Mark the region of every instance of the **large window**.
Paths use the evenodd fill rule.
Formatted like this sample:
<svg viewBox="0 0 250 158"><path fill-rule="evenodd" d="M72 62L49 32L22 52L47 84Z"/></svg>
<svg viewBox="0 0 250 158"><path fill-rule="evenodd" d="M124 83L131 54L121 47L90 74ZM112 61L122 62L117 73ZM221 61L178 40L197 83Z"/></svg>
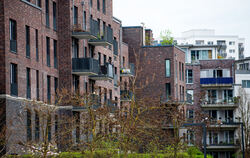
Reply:
<svg viewBox="0 0 250 158"><path fill-rule="evenodd" d="M74 91L75 93L79 93L79 90L80 86L79 88L80 82L79 76L75 75L73 75L73 83Z"/></svg>
<svg viewBox="0 0 250 158"><path fill-rule="evenodd" d="M49 0L45 0L45 5L46 19L46 26L49 27Z"/></svg>
<svg viewBox="0 0 250 158"><path fill-rule="evenodd" d="M187 90L186 93L187 96L186 97L188 103L193 104L194 98L194 91L192 90Z"/></svg>
<svg viewBox="0 0 250 158"><path fill-rule="evenodd" d="M57 3L53 2L53 29L56 30L57 30L57 19L56 21L57 15L57 11L56 4Z"/></svg>
<svg viewBox="0 0 250 158"><path fill-rule="evenodd" d="M11 91L11 95L16 96L18 96L18 84L17 80L18 82L17 75L17 65L15 64L11 64L10 67L10 81Z"/></svg>
<svg viewBox="0 0 250 158"><path fill-rule="evenodd" d="M50 103L51 103L51 83L50 78L52 77L48 76L47 77L47 102Z"/></svg>
<svg viewBox="0 0 250 158"><path fill-rule="evenodd" d="M54 68L56 68L57 70L58 66L57 53L57 42L55 39L53 44L54 46Z"/></svg>
<svg viewBox="0 0 250 158"><path fill-rule="evenodd" d="M26 125L27 129L26 127L27 137L27 141L32 141L32 127L31 112L28 110L27 109L26 116Z"/></svg>
<svg viewBox="0 0 250 158"><path fill-rule="evenodd" d="M171 96L171 87L170 83L166 83L165 87L166 85L166 99L169 100Z"/></svg>
<svg viewBox="0 0 250 158"><path fill-rule="evenodd" d="M194 116L194 111L192 110L188 110L187 112L187 116L188 122L193 122Z"/></svg>
<svg viewBox="0 0 250 158"><path fill-rule="evenodd" d="M242 88L250 88L250 80L242 80Z"/></svg>
<svg viewBox="0 0 250 158"><path fill-rule="evenodd" d="M189 69L187 69L186 72L186 83L191 84L193 83L193 70Z"/></svg>
<svg viewBox="0 0 250 158"><path fill-rule="evenodd" d="M103 0L103 13L106 14L106 0Z"/></svg>
<svg viewBox="0 0 250 158"><path fill-rule="evenodd" d="M74 15L73 24L76 25L78 24L78 7L74 6Z"/></svg>
<svg viewBox="0 0 250 158"><path fill-rule="evenodd" d="M72 47L73 52L71 53L73 53L72 56L74 58L78 58L79 56L79 40L74 38L73 37L72 41L73 39L72 44L73 49Z"/></svg>
<svg viewBox="0 0 250 158"><path fill-rule="evenodd" d="M27 68L26 71L26 98L29 99L31 98L31 82L30 79L31 81L30 76L30 68Z"/></svg>
<svg viewBox="0 0 250 158"><path fill-rule="evenodd" d="M9 29L10 33L10 51L16 53L17 51L17 25L15 20L10 19L10 31Z"/></svg>
<svg viewBox="0 0 250 158"><path fill-rule="evenodd" d="M212 59L212 51L210 50L192 50L191 53L191 59L192 63L193 61L204 60Z"/></svg>
<svg viewBox="0 0 250 158"><path fill-rule="evenodd" d="M171 73L171 71L170 60L165 60L165 67L166 71L165 69L166 73L166 77L170 77Z"/></svg>
<svg viewBox="0 0 250 158"><path fill-rule="evenodd" d="M36 70L36 97L38 101L40 97L39 96L39 72L40 71Z"/></svg>
<svg viewBox="0 0 250 158"><path fill-rule="evenodd" d="M100 0L97 0L97 8L99 12L100 10Z"/></svg>
<svg viewBox="0 0 250 158"><path fill-rule="evenodd" d="M46 50L47 54L46 52L47 56L47 66L50 67L50 38L48 37L46 37Z"/></svg>
<svg viewBox="0 0 250 158"><path fill-rule="evenodd" d="M40 138L40 121L38 112L35 112L35 141L38 142L39 142Z"/></svg>
<svg viewBox="0 0 250 158"><path fill-rule="evenodd" d="M26 57L29 58L30 58L30 27L26 25L25 29L26 27L25 31L26 29Z"/></svg>
<svg viewBox="0 0 250 158"><path fill-rule="evenodd" d="M36 54L36 61L39 61L39 49L38 36L38 31L36 28L35 33L35 40Z"/></svg>
<svg viewBox="0 0 250 158"><path fill-rule="evenodd" d="M36 5L39 7L41 7L41 0L36 0Z"/></svg>

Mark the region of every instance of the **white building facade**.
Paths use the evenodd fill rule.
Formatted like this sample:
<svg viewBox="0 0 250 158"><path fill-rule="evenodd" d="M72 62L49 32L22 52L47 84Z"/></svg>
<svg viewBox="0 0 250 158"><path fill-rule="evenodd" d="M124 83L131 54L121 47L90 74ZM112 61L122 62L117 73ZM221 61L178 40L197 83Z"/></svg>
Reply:
<svg viewBox="0 0 250 158"><path fill-rule="evenodd" d="M182 33L182 37L175 38L175 42L179 45L190 45L201 46L203 45L218 46L218 48L216 54L216 59L236 59L234 60L243 59L244 57L244 47L245 39L243 38L239 38L239 36L231 35L217 35L215 34L215 30L205 29L199 29L195 30L190 30Z"/></svg>

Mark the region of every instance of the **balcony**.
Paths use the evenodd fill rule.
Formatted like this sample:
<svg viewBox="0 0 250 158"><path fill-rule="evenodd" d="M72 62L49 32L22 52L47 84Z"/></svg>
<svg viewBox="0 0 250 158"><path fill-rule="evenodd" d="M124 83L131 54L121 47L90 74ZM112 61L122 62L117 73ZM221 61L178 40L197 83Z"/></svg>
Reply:
<svg viewBox="0 0 250 158"><path fill-rule="evenodd" d="M240 144L233 143L221 142L217 144L207 144L207 149L210 150L208 149L213 150L220 150L218 151L225 150L236 150L240 148Z"/></svg>
<svg viewBox="0 0 250 158"><path fill-rule="evenodd" d="M85 106L73 106L72 112L73 111L86 111L88 107L95 110L101 107L100 97L98 95L94 94L90 94L88 98Z"/></svg>
<svg viewBox="0 0 250 158"><path fill-rule="evenodd" d="M229 98L222 100L220 100L216 98L210 98L201 105L202 108L206 108L207 110L211 109L210 110L218 109L217 110L221 109L226 110L234 109L238 107L237 100L234 98Z"/></svg>
<svg viewBox="0 0 250 158"><path fill-rule="evenodd" d="M240 53L244 52L244 46L243 45L239 45L239 52L242 52Z"/></svg>
<svg viewBox="0 0 250 158"><path fill-rule="evenodd" d="M91 58L73 58L72 61L72 74L80 75L83 76L98 75L99 71L99 64L98 60Z"/></svg>
<svg viewBox="0 0 250 158"><path fill-rule="evenodd" d="M217 44L218 45L220 50L226 50L227 48L227 46L225 42L223 40L222 42L218 41Z"/></svg>
<svg viewBox="0 0 250 158"><path fill-rule="evenodd" d="M88 31L84 30L83 29L81 26L82 25L75 25L73 29L72 36L73 37L79 39L97 39L99 31L98 22L92 19L90 21L90 29Z"/></svg>
<svg viewBox="0 0 250 158"><path fill-rule="evenodd" d="M88 77L94 80L110 80L114 78L114 74L113 71L114 73L113 69L113 65L112 65L108 63L106 63L106 64L100 67L100 70L98 74L96 75L92 75Z"/></svg>
<svg viewBox="0 0 250 158"><path fill-rule="evenodd" d="M227 86L231 87L233 83L233 78L231 77L223 77L221 78L202 78L200 79L200 83L202 87L229 87Z"/></svg>
<svg viewBox="0 0 250 158"><path fill-rule="evenodd" d="M121 99L120 97L121 102L128 102L132 101L133 95L133 93L131 91L127 90L121 90L120 93Z"/></svg>
<svg viewBox="0 0 250 158"><path fill-rule="evenodd" d="M214 128L218 128L222 130L226 130L227 128L227 130L231 129L235 129L240 127L240 124L236 122L233 121L233 119L230 119L226 120L211 120L210 122L210 126L209 124L208 129L214 130Z"/></svg>
<svg viewBox="0 0 250 158"><path fill-rule="evenodd" d="M91 39L89 40L89 44L96 46L112 46L113 42L113 31L111 27L109 27L105 26L105 30L104 30L102 35L100 36L99 32L98 35L99 37L96 39Z"/></svg>
<svg viewBox="0 0 250 158"><path fill-rule="evenodd" d="M120 72L120 76L123 77L133 77L134 75L134 64L130 64L129 68L121 68Z"/></svg>

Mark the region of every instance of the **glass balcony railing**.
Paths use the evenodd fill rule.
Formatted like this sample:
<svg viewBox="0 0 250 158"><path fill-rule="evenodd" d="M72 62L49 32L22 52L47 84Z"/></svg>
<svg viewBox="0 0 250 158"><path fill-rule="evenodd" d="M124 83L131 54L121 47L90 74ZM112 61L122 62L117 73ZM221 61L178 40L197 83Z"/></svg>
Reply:
<svg viewBox="0 0 250 158"><path fill-rule="evenodd" d="M233 84L233 78L231 77L224 77L220 78L201 78L200 80L200 84L207 85L212 85L210 84L215 85L220 85L227 84L225 85L231 84L229 85Z"/></svg>
<svg viewBox="0 0 250 158"><path fill-rule="evenodd" d="M90 27L87 31L85 28L84 30L82 26L78 24L79 25L74 25L72 35L74 38L81 39L97 39L99 34L99 26L97 21L92 19L90 19Z"/></svg>
<svg viewBox="0 0 250 158"><path fill-rule="evenodd" d="M72 61L72 72L73 74L90 76L91 75L96 75L98 74L100 69L99 68L99 64L98 60L91 58L73 58Z"/></svg>

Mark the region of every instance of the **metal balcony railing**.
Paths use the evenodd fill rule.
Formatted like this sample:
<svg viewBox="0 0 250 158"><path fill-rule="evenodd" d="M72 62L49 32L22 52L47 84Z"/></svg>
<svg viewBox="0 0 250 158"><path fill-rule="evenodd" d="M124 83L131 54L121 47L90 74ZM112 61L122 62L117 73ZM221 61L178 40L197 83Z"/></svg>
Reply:
<svg viewBox="0 0 250 158"><path fill-rule="evenodd" d="M113 65L108 63L106 63L102 66L100 66L99 73L96 75L91 75L90 78L96 80L106 80L113 79L114 77Z"/></svg>
<svg viewBox="0 0 250 158"><path fill-rule="evenodd" d="M201 78L200 80L200 84L233 84L233 78L231 77L223 77L221 78Z"/></svg>
<svg viewBox="0 0 250 158"><path fill-rule="evenodd" d="M100 70L99 68L99 64L98 60L91 58L73 58L72 61L72 72L73 74L84 75L96 75L98 74Z"/></svg>
<svg viewBox="0 0 250 158"><path fill-rule="evenodd" d="M91 39L89 40L89 44L97 46L105 46L112 45L113 43L113 31L111 27L104 26L104 29L102 34L100 34L99 30L98 33L98 38L96 39Z"/></svg>
<svg viewBox="0 0 250 158"><path fill-rule="evenodd" d="M131 63L129 67L130 68L121 68L120 75L123 76L134 76L135 72L134 71L134 64Z"/></svg>
<svg viewBox="0 0 250 158"><path fill-rule="evenodd" d="M15 52L17 52L17 41L15 40L10 40L10 51Z"/></svg>
<svg viewBox="0 0 250 158"><path fill-rule="evenodd" d="M100 35L98 22L96 20L90 19L90 26L89 30L82 29L84 28L80 25L79 24L75 25L74 26L72 34L73 37L80 39L97 39L98 37L98 35Z"/></svg>

